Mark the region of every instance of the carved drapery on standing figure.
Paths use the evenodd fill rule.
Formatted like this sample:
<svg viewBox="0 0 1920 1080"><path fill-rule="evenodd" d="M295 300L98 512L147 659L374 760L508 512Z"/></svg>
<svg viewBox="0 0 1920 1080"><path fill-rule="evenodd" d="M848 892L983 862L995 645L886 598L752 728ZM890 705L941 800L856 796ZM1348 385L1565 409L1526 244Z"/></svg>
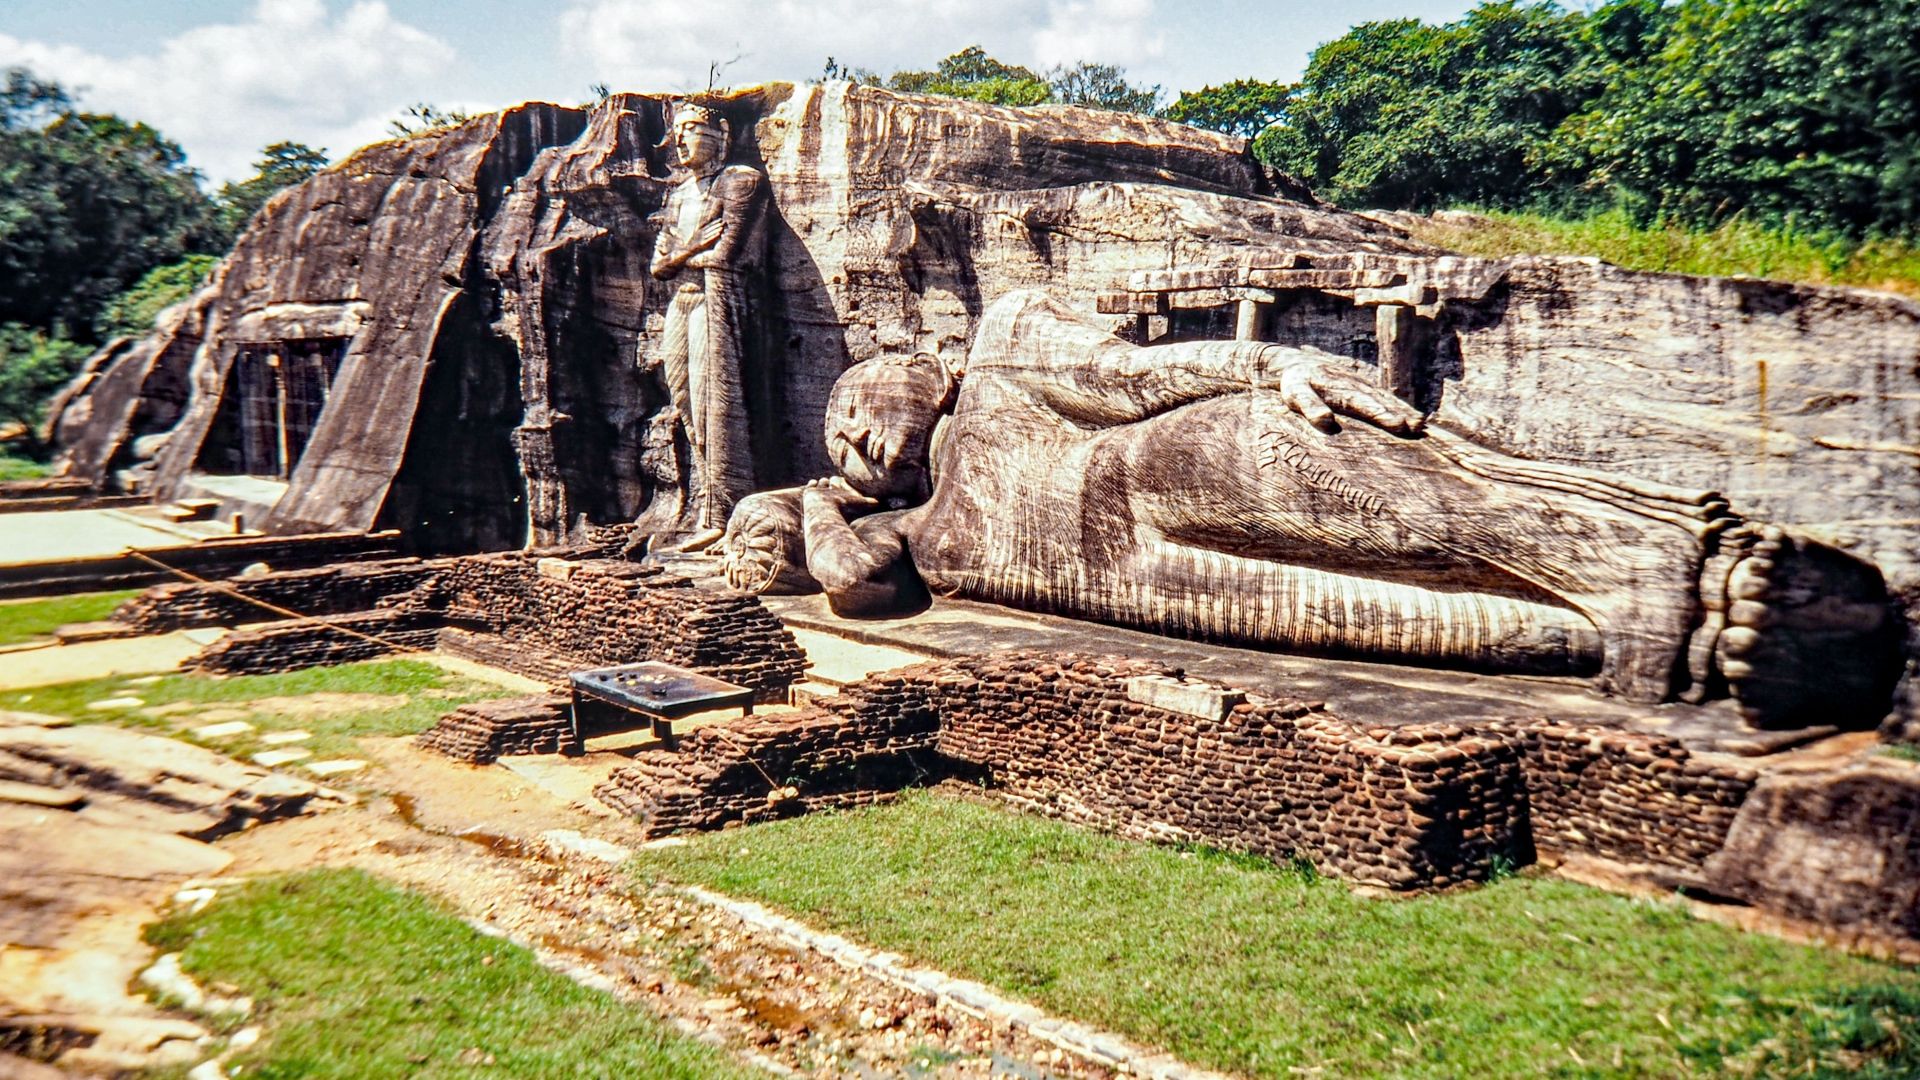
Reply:
<svg viewBox="0 0 1920 1080"><path fill-rule="evenodd" d="M717 109L684 102L674 110L669 137L676 161L686 175L667 197L649 270L671 290L662 335L642 364L659 366L690 451L686 498L677 522L642 520L649 531L680 533L686 546L703 546L719 535L735 503L756 488L744 372L760 361L757 303L767 244L765 221L766 186L764 174L752 165L727 163L731 134L729 122Z"/></svg>

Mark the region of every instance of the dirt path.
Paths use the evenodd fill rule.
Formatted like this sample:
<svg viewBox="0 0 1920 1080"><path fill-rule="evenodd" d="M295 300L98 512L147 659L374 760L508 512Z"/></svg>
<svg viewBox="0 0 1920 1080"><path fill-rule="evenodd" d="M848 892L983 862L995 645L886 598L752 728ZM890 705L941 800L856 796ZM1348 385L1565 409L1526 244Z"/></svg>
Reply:
<svg viewBox="0 0 1920 1080"><path fill-rule="evenodd" d="M253 875L324 866L355 866L443 900L478 926L534 948L551 967L663 1014L677 1027L776 1072L810 1076L1109 1077L1113 1071L924 994L911 993L807 949L800 949L669 886L638 882L607 862L564 852L541 838L549 830L573 830L593 839L631 847L642 839L625 820L583 813L508 770L459 766L417 751L405 740L363 740L385 787L402 794L369 797L361 806L261 826L219 842L236 859L228 874Z"/></svg>
<svg viewBox="0 0 1920 1080"><path fill-rule="evenodd" d="M638 828L591 798L591 786L627 758L611 751L581 758L526 758L475 769L420 750L404 737L357 740L374 768L350 779L358 791L349 805L256 825L205 845L220 881L319 867L356 867L442 900L477 927L533 948L550 967L662 1015L680 1029L779 1074L815 1076L1014 1077L1107 1077L1114 1071L1013 1025L1001 1014L916 990L825 954L669 885L637 881L607 860L646 842ZM153 960L138 934L193 871L177 869L127 884L124 896L56 920L60 947L0 948L0 1014L64 1007L67 1013L112 1013L125 1025L176 1023L127 990L131 975ZM0 658L0 687L32 686L106 674L170 670L215 630L32 650ZM371 704L357 696L320 694L270 701L283 716ZM448 658L429 657L454 671L524 692L544 685ZM172 1037L173 1060L207 1042L190 1022L176 1030L155 1028L151 1040ZM78 1002L38 991L73 986L81 974L97 992ZM862 653L839 657L850 676L883 663ZM108 1068L114 1059L62 1059L63 1067ZM23 1063L0 1049L0 1075ZM579 840L556 845L545 836L557 832ZM135 1047L124 1058L128 1063L151 1051ZM614 846L592 858L593 842Z"/></svg>

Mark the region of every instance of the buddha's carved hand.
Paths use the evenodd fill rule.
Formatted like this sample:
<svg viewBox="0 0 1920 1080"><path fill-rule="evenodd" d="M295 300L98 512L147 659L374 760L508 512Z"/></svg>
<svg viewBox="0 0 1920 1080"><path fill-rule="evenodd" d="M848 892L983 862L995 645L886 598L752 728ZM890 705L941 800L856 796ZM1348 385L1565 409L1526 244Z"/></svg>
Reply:
<svg viewBox="0 0 1920 1080"><path fill-rule="evenodd" d="M857 491L841 477L835 476L810 481L806 484L802 496L803 506L809 513L818 508L830 508L843 516L848 509L869 509L879 505L877 501Z"/></svg>
<svg viewBox="0 0 1920 1080"><path fill-rule="evenodd" d="M1269 369L1268 384L1276 388L1289 407L1322 431L1331 434L1340 430L1334 413L1349 415L1399 435L1414 435L1424 427L1425 416L1409 404L1371 384L1352 371L1333 363L1294 355L1282 358Z"/></svg>

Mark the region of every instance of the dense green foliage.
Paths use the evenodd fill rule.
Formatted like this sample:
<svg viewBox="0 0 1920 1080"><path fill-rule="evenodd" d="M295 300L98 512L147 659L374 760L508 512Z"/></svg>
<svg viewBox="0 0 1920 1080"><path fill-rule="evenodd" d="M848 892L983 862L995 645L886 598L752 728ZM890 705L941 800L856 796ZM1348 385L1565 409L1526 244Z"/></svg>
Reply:
<svg viewBox="0 0 1920 1080"><path fill-rule="evenodd" d="M1291 97L1291 88L1282 84L1242 78L1220 86L1184 92L1162 114L1168 119L1249 139L1261 134L1284 114Z"/></svg>
<svg viewBox="0 0 1920 1080"><path fill-rule="evenodd" d="M49 475L53 467L48 463L15 456L4 449L0 449L0 482L41 479Z"/></svg>
<svg viewBox="0 0 1920 1080"><path fill-rule="evenodd" d="M63 87L39 80L24 68L12 68L0 90L0 323L15 322L90 343L126 326L126 318L105 312L127 289L153 285L140 280L156 268L178 265L188 255L221 255L270 195L326 167L325 152L283 141L266 147L253 178L224 185L216 197L205 194L181 147L145 124L79 110ZM139 297L122 300L121 307L142 302Z"/></svg>
<svg viewBox="0 0 1920 1080"><path fill-rule="evenodd" d="M1737 216L1707 230L1672 224L1637 225L1627 213L1617 209L1573 219L1526 212L1488 211L1459 218L1449 214L1422 220L1410 228L1416 238L1464 254L1500 257L1522 254L1592 255L1626 268L1703 275L1738 275L1895 291L1920 300L1920 246L1897 238L1858 242L1843 236L1767 227Z"/></svg>
<svg viewBox="0 0 1920 1080"><path fill-rule="evenodd" d="M119 334L145 334L158 310L187 296L269 196L326 166L324 152L286 141L266 147L254 178L224 185L217 196L208 197L181 147L143 123L79 110L66 89L13 67L0 85L0 424L36 426L46 399L76 371L89 348ZM29 433L17 448L31 458L44 456L45 449Z"/></svg>
<svg viewBox="0 0 1920 1080"><path fill-rule="evenodd" d="M240 1052L227 1068L236 1074L269 1078L473 1077L536 1078L615 1077L691 1078L751 1076L721 1051L674 1031L649 1012L545 969L527 949L477 932L451 911L354 870L321 870L268 879L226 891L203 913L177 916L148 929L149 940L165 951L181 951L183 967L203 983L230 984L259 1001L266 1035L255 1047Z"/></svg>
<svg viewBox="0 0 1920 1080"><path fill-rule="evenodd" d="M1044 73L1001 62L972 45L925 71L901 71L885 77L829 61L825 76L1015 106L1062 102L1147 113L1256 140L1255 153L1341 205L1421 210L1463 205L1586 216L1618 208L1638 226L1664 222L1711 229L1739 215L1760 225L1854 238L1920 236L1920 0L1835 4L1817 0L1610 0L1588 10L1526 0L1488 0L1455 22L1437 26L1412 19L1364 23L1316 49L1299 83L1243 79L1184 93L1160 111L1161 88L1134 86L1118 67L1086 62Z"/></svg>
<svg viewBox="0 0 1920 1080"><path fill-rule="evenodd" d="M844 79L906 92L934 94L1009 106L1072 104L1094 108L1152 114L1163 96L1160 86L1141 87L1128 82L1124 71L1116 66L1085 61L1040 73L1022 66L1008 65L987 55L979 45L971 45L940 61L932 71L898 71L884 78L871 71L843 66L829 56L822 77L826 79Z"/></svg>
<svg viewBox="0 0 1920 1080"><path fill-rule="evenodd" d="M1559 880L1523 874L1484 887L1406 899L1366 899L1339 883L1249 857L1138 844L956 798L915 793L890 806L807 817L698 837L685 847L641 852L633 867L776 905L817 924L950 972L980 979L1056 1012L1161 1045L1188 1062L1252 1076L1338 1075L1395 1077L1785 1075L1912 1077L1920 1067L1920 978L1911 970L1696 921L1678 901L1632 900Z"/></svg>
<svg viewBox="0 0 1920 1080"><path fill-rule="evenodd" d="M78 371L89 351L87 347L18 323L0 323L0 428L10 429L20 448L32 459L45 456L39 433L47 401Z"/></svg>
<svg viewBox="0 0 1920 1080"><path fill-rule="evenodd" d="M1499 0L1441 27L1410 20L1366 23L1318 49L1258 143L1258 153L1340 204L1422 210L1459 204L1583 213L1619 206L1641 224L1664 219L1711 227L1740 213L1760 222L1866 235L1916 235L1920 213L1920 0L1835 4L1817 0L1613 0L1589 12ZM1191 108L1191 121L1232 131L1245 114L1202 99Z"/></svg>
<svg viewBox="0 0 1920 1080"><path fill-rule="evenodd" d="M1712 223L1741 212L1759 219L1864 233L1913 235L1920 226L1920 0L1833 3L1828 0L1688 0L1647 21L1659 28L1648 63L1617 65L1596 101L1561 131L1557 151L1591 187L1616 192L1636 211Z"/></svg>
<svg viewBox="0 0 1920 1080"><path fill-rule="evenodd" d="M0 97L0 321L86 335L102 305L149 270L215 243L211 207L180 147L149 127L112 116L78 112L63 90L17 68L7 73L7 89Z"/></svg>
<svg viewBox="0 0 1920 1080"><path fill-rule="evenodd" d="M131 287L109 301L95 320L96 335L102 342L124 335L138 336L148 332L160 311L189 297L219 262L219 257L206 254L195 254L148 271Z"/></svg>
<svg viewBox="0 0 1920 1080"><path fill-rule="evenodd" d="M1584 18L1547 5L1527 6L1505 2L1478 7L1458 23L1438 27L1411 20L1363 24L1341 39L1316 49L1284 117L1261 148L1278 164L1337 202L1401 208L1422 208L1464 201L1497 206L1525 203L1540 184L1530 160L1563 120L1585 103L1579 81L1567 79L1580 59L1575 43Z"/></svg>

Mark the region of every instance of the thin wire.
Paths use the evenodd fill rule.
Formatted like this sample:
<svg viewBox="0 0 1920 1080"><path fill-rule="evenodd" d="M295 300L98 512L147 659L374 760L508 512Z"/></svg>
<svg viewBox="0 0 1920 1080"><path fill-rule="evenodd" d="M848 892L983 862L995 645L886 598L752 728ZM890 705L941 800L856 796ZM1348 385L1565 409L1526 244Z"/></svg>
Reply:
<svg viewBox="0 0 1920 1080"><path fill-rule="evenodd" d="M295 620L318 624L332 630L379 644L401 652L426 654L431 650L404 644L327 621L320 617L302 613L244 594L225 582L204 578L164 563L135 548L127 547L123 553L194 583L210 587L242 601ZM785 786L779 783L754 759L749 751L717 725L709 725L697 730L710 731L741 753L743 757L767 783L771 794L784 790Z"/></svg>
<svg viewBox="0 0 1920 1080"><path fill-rule="evenodd" d="M194 583L207 586L247 603L294 620L312 623L404 653L426 653L430 650L384 638L377 635L360 631L320 617L285 608L243 593L224 582L200 577L182 569L170 566L135 548L127 547L123 553Z"/></svg>

